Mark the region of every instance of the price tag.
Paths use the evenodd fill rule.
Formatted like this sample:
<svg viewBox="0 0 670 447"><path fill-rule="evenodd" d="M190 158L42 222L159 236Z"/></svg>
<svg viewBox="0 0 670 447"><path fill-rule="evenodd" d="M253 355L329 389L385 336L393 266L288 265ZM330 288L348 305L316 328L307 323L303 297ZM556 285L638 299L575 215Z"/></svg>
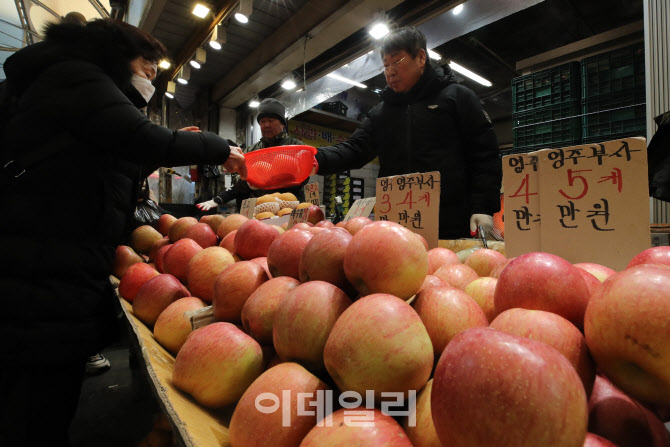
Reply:
<svg viewBox="0 0 670 447"><path fill-rule="evenodd" d="M213 306L209 306L197 310L185 312L185 316L190 319L192 331L208 325L216 321L214 317L213 310Z"/></svg>
<svg viewBox="0 0 670 447"><path fill-rule="evenodd" d="M241 205L240 214L250 219L254 218L254 211L256 204L257 198L251 198L249 199L243 200Z"/></svg>
<svg viewBox="0 0 670 447"><path fill-rule="evenodd" d="M440 173L436 171L425 173L411 174L381 178L377 178L375 220L386 220L398 223L425 238L430 249L438 246L439 213L440 203Z"/></svg>
<svg viewBox="0 0 670 447"><path fill-rule="evenodd" d="M533 152L526 154L516 154L504 156L502 160L503 166L503 185L505 205L504 215L505 229L505 245L506 255L510 258L527 253L541 251L540 228L540 206L538 164L538 152Z"/></svg>
<svg viewBox="0 0 670 447"><path fill-rule="evenodd" d="M303 208L301 209L296 209L291 213L289 221L286 229L291 229L295 224L303 222L307 222L309 213L309 208Z"/></svg>
<svg viewBox="0 0 670 447"><path fill-rule="evenodd" d="M345 216L344 221L346 222L356 217L368 217L373 210L376 202L376 197L367 198L356 200Z"/></svg>
<svg viewBox="0 0 670 447"><path fill-rule="evenodd" d="M310 183L304 186L305 201L314 205L320 206L321 205L320 201L319 184L317 183Z"/></svg>

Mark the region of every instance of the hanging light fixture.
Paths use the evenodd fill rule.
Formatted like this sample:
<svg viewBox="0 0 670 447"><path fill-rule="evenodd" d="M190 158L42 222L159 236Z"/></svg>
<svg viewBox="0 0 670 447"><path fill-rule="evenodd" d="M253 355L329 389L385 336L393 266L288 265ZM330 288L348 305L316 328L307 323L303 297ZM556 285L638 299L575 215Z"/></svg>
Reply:
<svg viewBox="0 0 670 447"><path fill-rule="evenodd" d="M209 44L213 49L218 50L222 49L222 45L226 43L227 37L226 29L223 25L219 24L219 25L215 26L214 30L210 39Z"/></svg>
<svg viewBox="0 0 670 447"><path fill-rule="evenodd" d="M249 107L252 108L258 108L260 104L260 101L257 99L259 98L252 98L249 102Z"/></svg>
<svg viewBox="0 0 670 447"><path fill-rule="evenodd" d="M206 62L206 51L202 48L197 48L195 54L193 58L190 62L190 64L193 68L200 69L202 65Z"/></svg>
<svg viewBox="0 0 670 447"><path fill-rule="evenodd" d="M390 31L388 24L388 20L386 15L384 11L377 11L374 15L371 26L368 32L374 39L378 40L382 38L387 35Z"/></svg>
<svg viewBox="0 0 670 447"><path fill-rule="evenodd" d="M296 88L297 86L295 79L292 75L288 75L282 82L281 87L285 89L286 90L292 90Z"/></svg>
<svg viewBox="0 0 670 447"><path fill-rule="evenodd" d="M234 16L240 23L248 23L249 18L253 11L253 0L240 0L238 10Z"/></svg>
<svg viewBox="0 0 670 447"><path fill-rule="evenodd" d="M158 65L161 69L165 70L170 68L171 64L168 60L164 59L160 61Z"/></svg>
<svg viewBox="0 0 670 447"><path fill-rule="evenodd" d="M209 6L201 3L197 3L194 8L192 12L194 15L200 18L205 18L209 13L211 9Z"/></svg>
<svg viewBox="0 0 670 447"><path fill-rule="evenodd" d="M177 82L178 82L184 85L188 84L188 80L190 79L190 67L185 65L183 66L182 66L177 77Z"/></svg>
<svg viewBox="0 0 670 447"><path fill-rule="evenodd" d="M174 94L176 90L176 86L175 82L169 81L168 81L166 89L165 94L168 98L172 99L174 98Z"/></svg>

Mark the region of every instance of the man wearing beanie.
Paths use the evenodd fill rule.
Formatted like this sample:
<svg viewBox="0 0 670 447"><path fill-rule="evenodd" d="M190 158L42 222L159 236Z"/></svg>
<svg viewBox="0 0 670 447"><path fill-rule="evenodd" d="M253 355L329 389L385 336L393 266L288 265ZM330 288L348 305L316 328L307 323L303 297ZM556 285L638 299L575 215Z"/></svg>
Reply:
<svg viewBox="0 0 670 447"><path fill-rule="evenodd" d="M286 129L285 106L279 101L273 98L266 98L260 104L257 119L261 129L262 139L243 151L246 153L269 147L292 145L305 145L302 141L289 136ZM252 197L257 197L275 192L289 192L294 194L299 201L303 202L305 199L303 187L310 179L305 180L301 185L295 187L277 190L255 190L250 188L247 182L240 179L236 175L232 189L224 192L210 200L197 205L201 210L205 211L236 198L237 207L240 208L242 200Z"/></svg>

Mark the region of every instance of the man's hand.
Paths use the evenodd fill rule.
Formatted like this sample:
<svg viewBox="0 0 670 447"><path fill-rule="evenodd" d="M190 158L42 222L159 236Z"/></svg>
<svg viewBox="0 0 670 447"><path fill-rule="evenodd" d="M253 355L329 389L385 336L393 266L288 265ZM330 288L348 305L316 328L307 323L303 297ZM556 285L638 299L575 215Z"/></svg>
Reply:
<svg viewBox="0 0 670 447"><path fill-rule="evenodd" d="M187 126L189 127L185 127L177 130L183 131L194 132L201 132L201 130L196 126Z"/></svg>
<svg viewBox="0 0 670 447"><path fill-rule="evenodd" d="M486 233L486 234L490 234L493 227L493 218L491 215L481 214L472 214L470 221L470 234L474 237L477 233L478 227L482 225Z"/></svg>
<svg viewBox="0 0 670 447"><path fill-rule="evenodd" d="M218 205L214 200L211 200L197 204L196 205L199 209L203 211L207 211L218 206Z"/></svg>
<svg viewBox="0 0 670 447"><path fill-rule="evenodd" d="M230 156L223 165L223 166L227 172L231 172L238 173L241 179L246 180L247 175L247 171L246 162L243 154L240 148L235 146L230 146Z"/></svg>

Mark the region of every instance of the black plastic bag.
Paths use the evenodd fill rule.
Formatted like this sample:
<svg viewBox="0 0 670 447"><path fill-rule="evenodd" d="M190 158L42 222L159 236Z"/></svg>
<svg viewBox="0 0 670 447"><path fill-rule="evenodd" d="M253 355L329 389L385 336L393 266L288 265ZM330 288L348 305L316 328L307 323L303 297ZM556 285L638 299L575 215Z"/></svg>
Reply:
<svg viewBox="0 0 670 447"><path fill-rule="evenodd" d="M167 213L150 198L150 191L148 182L146 179L141 189L133 217L133 229L143 225L149 225L154 226L162 214Z"/></svg>
<svg viewBox="0 0 670 447"><path fill-rule="evenodd" d="M649 180L650 196L670 203L670 112L667 112L655 118L655 120L659 127L648 145L648 158Z"/></svg>

